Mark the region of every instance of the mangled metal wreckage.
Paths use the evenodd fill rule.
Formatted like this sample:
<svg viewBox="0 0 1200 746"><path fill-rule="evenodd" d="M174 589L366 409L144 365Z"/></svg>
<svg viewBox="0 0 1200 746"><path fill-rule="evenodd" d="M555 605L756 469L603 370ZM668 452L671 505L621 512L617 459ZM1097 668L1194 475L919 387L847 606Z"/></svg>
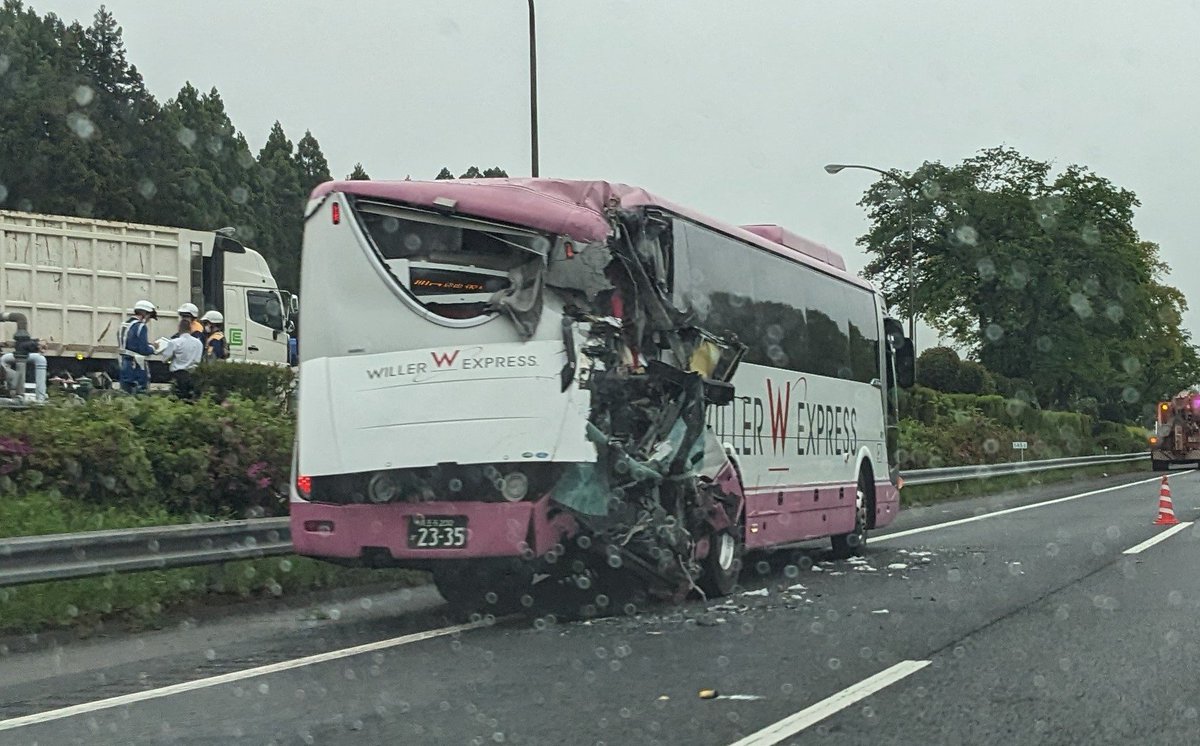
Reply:
<svg viewBox="0 0 1200 746"><path fill-rule="evenodd" d="M670 223L652 208L621 209L614 198L605 214L612 228L606 241L582 244L560 236L547 255L536 254L511 272L511 285L495 294L488 307L509 317L526 340L533 335L542 315L545 293L554 293L562 304L562 336L568 358L560 376L563 390L576 383L591 394L586 437L596 447L596 462L568 464L550 492L552 499L574 517L578 532L572 543L610 568L620 567L639 576L651 592L678 599L690 591L721 596L733 588L740 560L740 538L736 529L743 499L737 467L706 422L707 407L727 405L734 397L732 379L745 348L732 333L701 328L691 312L678 310L672 302L668 282L671 258ZM537 564L546 572L589 572L588 562L562 563L553 552Z"/></svg>

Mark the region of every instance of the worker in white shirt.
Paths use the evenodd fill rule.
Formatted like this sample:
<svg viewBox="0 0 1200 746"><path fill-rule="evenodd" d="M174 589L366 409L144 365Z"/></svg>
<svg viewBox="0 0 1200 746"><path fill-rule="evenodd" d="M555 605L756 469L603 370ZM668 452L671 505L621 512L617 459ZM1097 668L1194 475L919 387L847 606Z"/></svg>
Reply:
<svg viewBox="0 0 1200 746"><path fill-rule="evenodd" d="M195 399L196 393L190 372L201 363L204 351L202 342L191 334L192 319L182 318L179 324L179 333L170 339L160 339L155 342L155 352L159 354L168 362L175 395L182 400Z"/></svg>

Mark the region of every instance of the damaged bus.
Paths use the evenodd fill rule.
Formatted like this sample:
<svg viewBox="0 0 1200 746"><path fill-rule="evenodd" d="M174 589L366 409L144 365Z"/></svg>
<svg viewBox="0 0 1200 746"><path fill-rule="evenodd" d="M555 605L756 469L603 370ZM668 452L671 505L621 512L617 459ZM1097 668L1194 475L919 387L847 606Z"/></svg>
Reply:
<svg viewBox="0 0 1200 746"><path fill-rule="evenodd" d="M309 309L301 351L297 438L290 504L292 540L297 553L349 564L430 570L441 593L458 607L507 611L529 604L535 582L598 588L604 577L668 598L729 593L736 583L743 553L829 537L839 556L861 551L868 531L892 522L899 507L894 437L898 386L912 385L912 347L872 286L847 272L839 255L774 225L729 226L630 186L539 178L421 182L336 181L317 187L306 209L301 288Z"/></svg>

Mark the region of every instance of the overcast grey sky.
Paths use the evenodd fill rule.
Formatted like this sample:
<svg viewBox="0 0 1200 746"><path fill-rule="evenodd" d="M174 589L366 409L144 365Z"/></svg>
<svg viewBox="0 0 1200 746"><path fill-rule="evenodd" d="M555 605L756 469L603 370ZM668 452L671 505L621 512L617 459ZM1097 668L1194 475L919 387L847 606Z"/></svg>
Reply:
<svg viewBox="0 0 1200 746"><path fill-rule="evenodd" d="M1200 4L1187 0L907 0L752 0L538 0L539 91L542 176L624 180L734 223L777 222L840 251L856 271L866 260L853 242L867 227L858 199L870 180L865 171L826 175L821 166L831 160L911 169L925 160L957 161L979 149L1003 143L1061 166L1079 162L1140 195L1137 227L1145 239L1159 242L1174 271L1170 280L1194 298L1187 320L1194 337L1200 328L1200 276L1193 229L1200 200L1197 124L1200 120ZM339 177L361 160L373 178L432 178L444 164L459 173L471 165L503 167L516 176L529 169L527 7L523 0L356 0L352 2L209 0L106 0L125 31L128 53L154 94L165 101L187 81L204 90L217 86L234 121L257 151L277 118L294 141L311 128ZM37 0L34 8L88 21L99 3L95 0Z"/></svg>

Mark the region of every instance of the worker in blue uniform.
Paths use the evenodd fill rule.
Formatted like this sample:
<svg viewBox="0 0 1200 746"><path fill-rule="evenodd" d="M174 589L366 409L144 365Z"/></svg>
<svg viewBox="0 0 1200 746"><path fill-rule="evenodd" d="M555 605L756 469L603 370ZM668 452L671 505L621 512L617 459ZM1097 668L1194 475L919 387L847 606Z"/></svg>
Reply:
<svg viewBox="0 0 1200 746"><path fill-rule="evenodd" d="M131 317L124 322L118 330L118 347L120 358L119 380L122 391L129 394L146 393L149 382L149 370L146 357L155 353L149 341L148 321L157 317L156 307L149 300L140 300L135 303Z"/></svg>

